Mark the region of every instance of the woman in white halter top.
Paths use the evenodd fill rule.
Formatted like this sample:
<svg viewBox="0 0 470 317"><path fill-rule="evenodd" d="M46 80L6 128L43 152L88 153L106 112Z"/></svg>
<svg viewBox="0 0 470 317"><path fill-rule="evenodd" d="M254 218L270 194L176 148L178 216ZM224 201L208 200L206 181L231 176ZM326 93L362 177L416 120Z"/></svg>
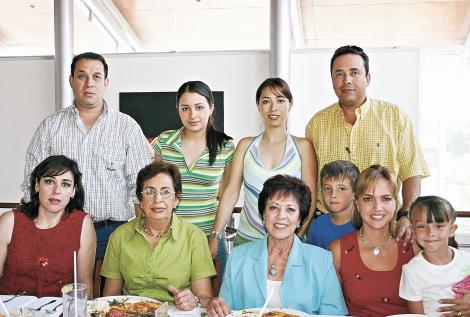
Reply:
<svg viewBox="0 0 470 317"><path fill-rule="evenodd" d="M256 93L256 103L265 127L264 132L257 136L244 138L240 140L235 151L226 188L221 197L219 203L213 232L209 243L213 258L217 253L217 241L229 220L239 196L241 186L244 185L244 203L242 212L240 216L240 224L235 241L235 245L261 238L265 235L265 230L258 211L257 199L264 183L269 177L279 174L285 174L301 178L309 187L312 193L312 201L315 201L317 170L316 156L312 145L307 139L293 136L288 133L286 123L289 112L293 104L293 98L288 84L280 78L267 78L259 87ZM298 230L299 236L303 237L313 216L315 207L313 203L308 216Z"/></svg>

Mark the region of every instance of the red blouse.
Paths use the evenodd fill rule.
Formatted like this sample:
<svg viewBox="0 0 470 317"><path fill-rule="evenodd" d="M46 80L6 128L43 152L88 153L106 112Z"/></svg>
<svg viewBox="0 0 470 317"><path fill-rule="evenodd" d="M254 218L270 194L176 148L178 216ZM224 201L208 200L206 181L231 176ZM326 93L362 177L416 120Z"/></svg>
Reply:
<svg viewBox="0 0 470 317"><path fill-rule="evenodd" d="M350 315L357 316L380 317L390 315L407 313L407 306L406 301L399 297L399 286L402 269L402 265L407 263L414 255L411 243L404 247L401 243L397 243L398 251L398 259L397 264L393 270L389 271L374 271L369 269L363 262L360 256L358 241L358 230L340 238L341 251L340 272L343 293Z"/></svg>
<svg viewBox="0 0 470 317"><path fill-rule="evenodd" d="M14 211L14 224L11 241L8 245L6 261L4 267L3 274L0 278L0 294L17 294L22 292L39 297L50 296L62 296L61 289L63 285L73 282L73 252L79 250L82 225L86 212L74 210L69 214L65 214L61 221L55 227L47 229L40 229L36 227L34 221L19 211Z"/></svg>

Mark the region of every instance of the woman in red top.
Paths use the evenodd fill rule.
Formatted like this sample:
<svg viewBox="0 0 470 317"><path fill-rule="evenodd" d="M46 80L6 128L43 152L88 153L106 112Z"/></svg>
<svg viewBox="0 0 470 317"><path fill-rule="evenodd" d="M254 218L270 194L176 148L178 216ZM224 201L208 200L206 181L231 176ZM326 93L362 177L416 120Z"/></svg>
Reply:
<svg viewBox="0 0 470 317"><path fill-rule="evenodd" d="M334 263L350 315L374 317L407 313L407 303L399 297L399 286L402 269L402 265L408 262L414 255L413 245L409 244L405 246L395 240L395 230L398 192L396 179L385 167L378 165L373 165L361 173L355 185L355 201L356 209L352 221L359 230L334 241L329 247L333 254Z"/></svg>
<svg viewBox="0 0 470 317"><path fill-rule="evenodd" d="M49 156L33 170L30 179L30 202L22 201L18 210L7 212L0 216L0 294L15 294L23 292L40 297L49 296L61 296L61 289L63 285L73 282L73 252L77 250L78 282L87 283L89 298L92 294L93 286L92 274L96 245L96 237L91 217L82 211L84 200L84 193L81 181L81 175L76 162L64 156Z"/></svg>

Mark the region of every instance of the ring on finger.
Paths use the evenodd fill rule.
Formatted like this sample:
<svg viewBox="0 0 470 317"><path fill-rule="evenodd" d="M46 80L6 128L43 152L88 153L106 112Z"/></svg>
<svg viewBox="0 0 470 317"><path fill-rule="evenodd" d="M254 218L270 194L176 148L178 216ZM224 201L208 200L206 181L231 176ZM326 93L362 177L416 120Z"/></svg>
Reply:
<svg viewBox="0 0 470 317"><path fill-rule="evenodd" d="M458 311L457 314L458 317L461 317L462 316L462 312L460 311Z"/></svg>
<svg viewBox="0 0 470 317"><path fill-rule="evenodd" d="M188 304L187 306L187 302L185 302L181 305L185 308L187 308Z"/></svg>

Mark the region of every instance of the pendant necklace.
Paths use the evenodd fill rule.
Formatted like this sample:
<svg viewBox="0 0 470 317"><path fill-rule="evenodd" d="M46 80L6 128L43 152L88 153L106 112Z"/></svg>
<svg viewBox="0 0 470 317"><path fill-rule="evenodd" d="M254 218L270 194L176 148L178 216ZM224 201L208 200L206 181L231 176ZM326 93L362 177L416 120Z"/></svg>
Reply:
<svg viewBox="0 0 470 317"><path fill-rule="evenodd" d="M149 230L147 226L147 223L144 219L142 222L142 226L145 233L152 237L164 237L168 236L169 232L169 230L165 232L160 232L154 233L150 230Z"/></svg>
<svg viewBox="0 0 470 317"><path fill-rule="evenodd" d="M373 245L369 243L367 239L364 237L363 232L363 227L361 227L359 234L361 240L368 248L372 250L373 255L375 256L379 255L382 248L389 244L392 240L392 236L390 235L388 239L380 244L376 246Z"/></svg>
<svg viewBox="0 0 470 317"><path fill-rule="evenodd" d="M275 276L276 276L279 270L277 264L273 264L270 269L269 272L270 275L274 277ZM286 249L279 257L279 259L282 259L282 255L283 256L290 250Z"/></svg>

